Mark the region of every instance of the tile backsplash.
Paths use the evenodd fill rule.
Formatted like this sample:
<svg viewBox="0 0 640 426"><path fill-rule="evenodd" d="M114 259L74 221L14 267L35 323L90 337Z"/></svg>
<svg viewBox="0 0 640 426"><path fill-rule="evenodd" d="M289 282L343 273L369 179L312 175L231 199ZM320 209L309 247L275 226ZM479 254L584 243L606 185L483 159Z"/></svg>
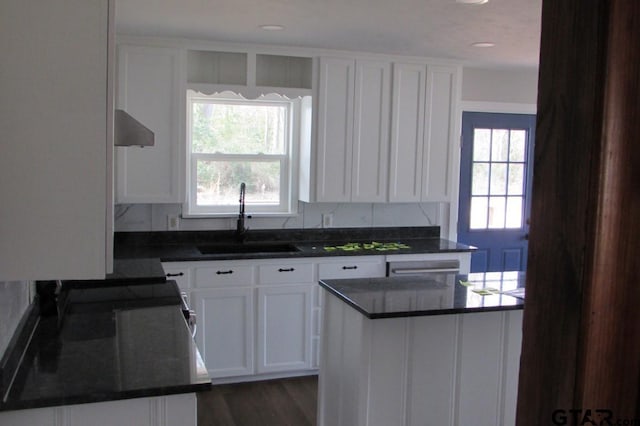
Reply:
<svg viewBox="0 0 640 426"><path fill-rule="evenodd" d="M300 229L321 228L323 215L332 214L333 228L352 227L387 227L410 226L441 226L443 236L448 232L448 205L441 203L374 204L368 203L310 203L298 202L298 214L288 217L255 217L247 220L246 225L251 229L277 229L296 228ZM181 215L182 204L128 204L126 205L117 205L115 209L115 228L116 232L139 231L168 231L167 220L168 215ZM223 230L234 229L236 225L236 217L226 217L222 218L179 218L179 230Z"/></svg>
<svg viewBox="0 0 640 426"><path fill-rule="evenodd" d="M6 349L18 325L30 303L30 283L23 281L12 281L0 282L0 359L4 354Z"/></svg>

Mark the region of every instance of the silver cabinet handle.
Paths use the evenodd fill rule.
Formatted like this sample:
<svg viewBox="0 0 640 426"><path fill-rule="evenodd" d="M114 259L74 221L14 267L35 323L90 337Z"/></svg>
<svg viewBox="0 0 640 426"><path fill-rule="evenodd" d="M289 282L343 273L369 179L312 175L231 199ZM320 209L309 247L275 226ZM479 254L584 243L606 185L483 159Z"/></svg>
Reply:
<svg viewBox="0 0 640 426"><path fill-rule="evenodd" d="M459 272L459 268L432 268L434 269L428 268L394 268L391 273L398 274L418 274L422 273L455 272Z"/></svg>

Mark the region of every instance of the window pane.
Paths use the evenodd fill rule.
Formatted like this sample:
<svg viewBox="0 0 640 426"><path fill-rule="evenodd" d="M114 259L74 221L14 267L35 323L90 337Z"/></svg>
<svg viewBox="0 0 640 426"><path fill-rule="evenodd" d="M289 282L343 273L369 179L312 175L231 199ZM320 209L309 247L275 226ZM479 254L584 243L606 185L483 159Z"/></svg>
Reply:
<svg viewBox="0 0 640 426"><path fill-rule="evenodd" d="M508 197L507 201L506 212L506 228L510 228L515 229L522 227L522 216L523 197Z"/></svg>
<svg viewBox="0 0 640 426"><path fill-rule="evenodd" d="M472 190L472 195L488 195L489 187L489 163L473 163Z"/></svg>
<svg viewBox="0 0 640 426"><path fill-rule="evenodd" d="M488 227L492 229L501 229L505 227L505 197L490 197L489 204L489 216Z"/></svg>
<svg viewBox="0 0 640 426"><path fill-rule="evenodd" d="M242 182L246 182L246 194L245 201L246 205L257 204L263 205L268 204L278 205L280 201L280 161L253 162L241 161L216 161L198 160L197 165L197 186L196 205L237 205L239 201L239 189Z"/></svg>
<svg viewBox="0 0 640 426"><path fill-rule="evenodd" d="M474 129L473 144L473 161L489 161L490 159L491 136L490 129Z"/></svg>
<svg viewBox="0 0 640 426"><path fill-rule="evenodd" d="M507 164L497 164L493 163L491 169L491 174L490 191L491 195L506 195L507 170Z"/></svg>
<svg viewBox="0 0 640 426"><path fill-rule="evenodd" d="M516 162L525 162L525 144L526 130L511 130L511 137L509 153L509 160Z"/></svg>
<svg viewBox="0 0 640 426"><path fill-rule="evenodd" d="M487 225L487 206L488 197L471 197L470 222L470 229L486 229Z"/></svg>
<svg viewBox="0 0 640 426"><path fill-rule="evenodd" d="M287 105L267 104L254 103L250 104L234 103L194 102L192 109L192 151L196 153L253 154L261 153L268 154L284 154L286 149Z"/></svg>
<svg viewBox="0 0 640 426"><path fill-rule="evenodd" d="M507 161L508 145L508 141L509 131L504 129L492 129L492 140L491 161Z"/></svg>
<svg viewBox="0 0 640 426"><path fill-rule="evenodd" d="M509 164L508 195L523 195L524 173L524 164Z"/></svg>

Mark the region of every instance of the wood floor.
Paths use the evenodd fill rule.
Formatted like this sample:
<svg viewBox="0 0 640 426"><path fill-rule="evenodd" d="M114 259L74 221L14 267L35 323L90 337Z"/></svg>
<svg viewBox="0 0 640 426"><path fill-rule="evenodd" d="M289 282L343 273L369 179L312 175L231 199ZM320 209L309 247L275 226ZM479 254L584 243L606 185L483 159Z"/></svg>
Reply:
<svg viewBox="0 0 640 426"><path fill-rule="evenodd" d="M211 391L198 393L198 426L312 426L316 424L317 400L317 375L301 377L255 382L213 386Z"/></svg>

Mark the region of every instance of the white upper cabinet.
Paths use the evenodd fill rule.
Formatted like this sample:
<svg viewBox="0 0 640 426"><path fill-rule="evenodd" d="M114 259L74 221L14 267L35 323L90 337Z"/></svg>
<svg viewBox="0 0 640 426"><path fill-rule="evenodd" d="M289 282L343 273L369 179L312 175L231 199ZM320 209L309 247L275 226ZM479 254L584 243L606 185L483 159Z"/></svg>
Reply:
<svg viewBox="0 0 640 426"><path fill-rule="evenodd" d="M34 3L21 0L1 0L0 9L0 54L3 58L0 75L0 127L1 131L0 186L3 202L0 212L0 280L71 279L103 279L112 259L111 177L113 146L112 70L113 64L113 2L101 0L72 1L68 0L52 0Z"/></svg>
<svg viewBox="0 0 640 426"><path fill-rule="evenodd" d="M389 201L414 202L420 201L421 195L421 185L424 131L424 118L427 72L426 66L421 64L399 64L395 63L393 69L393 97L391 135Z"/></svg>
<svg viewBox="0 0 640 426"><path fill-rule="evenodd" d="M388 152L389 136L388 132L390 85L390 63L384 61L358 60L322 57L320 62L318 97L318 112L316 164L316 202L378 202L386 200Z"/></svg>
<svg viewBox="0 0 640 426"><path fill-rule="evenodd" d="M355 74L355 61L349 59L329 58L320 58L320 73L318 109L317 146L316 201L330 201L341 202L350 201L351 191L351 177L353 122L353 114Z"/></svg>
<svg viewBox="0 0 640 426"><path fill-rule="evenodd" d="M393 103L390 160L389 200L393 202L443 202L450 201L451 193L451 169L453 136L455 127L454 119L457 77L456 67L435 66L416 64L395 63L393 79Z"/></svg>
<svg viewBox="0 0 640 426"><path fill-rule="evenodd" d="M374 61L356 61L354 120L352 169L352 187L351 202L385 202L387 195L389 135L390 85L391 66L390 62Z"/></svg>
<svg viewBox="0 0 640 426"><path fill-rule="evenodd" d="M437 202L450 201L452 180L451 174L452 170L451 163L453 159L453 147L456 143L455 130L455 104L457 85L457 73L455 67L429 66L428 71L425 126L422 178L422 193L421 202Z"/></svg>
<svg viewBox="0 0 640 426"><path fill-rule="evenodd" d="M117 107L124 110L154 132L155 142L153 147L117 147L116 152L116 203L181 203L181 180L180 142L185 137L181 133L181 113L184 98L181 94L181 71L180 50L176 48L118 45Z"/></svg>

